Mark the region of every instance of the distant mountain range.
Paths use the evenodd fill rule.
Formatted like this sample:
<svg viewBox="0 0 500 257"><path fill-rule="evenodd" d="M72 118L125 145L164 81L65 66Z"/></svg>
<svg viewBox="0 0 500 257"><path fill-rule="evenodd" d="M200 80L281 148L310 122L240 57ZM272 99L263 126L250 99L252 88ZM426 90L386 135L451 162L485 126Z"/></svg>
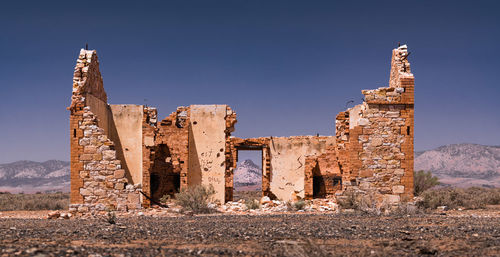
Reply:
<svg viewBox="0 0 500 257"><path fill-rule="evenodd" d="M494 187L500 187L500 146L486 146L474 144L454 144L439 147L432 150L416 152L414 165L416 171L420 170L431 171L443 184L461 187L475 186ZM58 191L68 192L70 187L70 169L69 162L54 160L50 160L45 162L21 161L5 164L0 164L0 191L35 193L33 192ZM234 174L234 188L241 191L261 190L262 172L261 168L250 160L244 160L238 164Z"/></svg>
<svg viewBox="0 0 500 257"><path fill-rule="evenodd" d="M5 164L0 164L0 191L19 192L24 192L29 193L51 191L59 191L68 192L70 187L70 169L69 162L53 160L43 162L25 161L21 161Z"/></svg>
<svg viewBox="0 0 500 257"><path fill-rule="evenodd" d="M261 190L262 182L262 169L251 160L246 160L237 164L237 168L234 170L234 174L233 181L235 190L240 191L252 191Z"/></svg>
<svg viewBox="0 0 500 257"><path fill-rule="evenodd" d="M477 186L494 187L500 187L500 146L487 146L475 144L453 144L451 145L442 146L432 150L416 152L414 165L415 171L421 170L430 171L439 178L443 184L461 187Z"/></svg>

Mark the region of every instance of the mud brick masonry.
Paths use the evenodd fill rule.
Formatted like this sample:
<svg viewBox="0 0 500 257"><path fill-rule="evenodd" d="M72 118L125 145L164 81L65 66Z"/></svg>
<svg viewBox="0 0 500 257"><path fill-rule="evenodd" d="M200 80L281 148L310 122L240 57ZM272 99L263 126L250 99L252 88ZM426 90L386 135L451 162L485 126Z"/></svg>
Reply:
<svg viewBox="0 0 500 257"><path fill-rule="evenodd" d="M129 210L149 207L165 195L173 195L181 190L197 185L212 185L216 191L215 199L222 203L233 200L233 172L236 168L239 150L253 150L262 151L262 195L286 201L300 199L344 197L346 191L351 191L374 200L376 204L397 204L413 197L414 78L411 72L406 45L393 50L392 55L389 86L372 90L363 90L364 102L336 115L335 136L307 136L250 138L244 139L231 136L236 122L236 114L228 105L193 105L180 108L159 122L156 108L139 105L116 105L108 104L95 50L81 50L76 65L73 80L73 90L70 107L71 177L71 210L81 212L112 210Z"/></svg>

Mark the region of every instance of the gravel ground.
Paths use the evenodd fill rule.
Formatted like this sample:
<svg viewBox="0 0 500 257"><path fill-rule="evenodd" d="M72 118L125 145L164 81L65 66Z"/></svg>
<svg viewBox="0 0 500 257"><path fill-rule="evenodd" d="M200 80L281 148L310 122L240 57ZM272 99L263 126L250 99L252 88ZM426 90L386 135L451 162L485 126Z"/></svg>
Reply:
<svg viewBox="0 0 500 257"><path fill-rule="evenodd" d="M0 220L0 256L70 256L74 255L83 256L208 256L231 255L260 256L405 256L435 255L442 256L500 256L500 218L475 215L456 216L433 214L418 216L371 216L356 214L281 214L279 215L216 215L169 217L135 217L117 218L116 224L110 224L103 219L79 219L61 220L4 218Z"/></svg>

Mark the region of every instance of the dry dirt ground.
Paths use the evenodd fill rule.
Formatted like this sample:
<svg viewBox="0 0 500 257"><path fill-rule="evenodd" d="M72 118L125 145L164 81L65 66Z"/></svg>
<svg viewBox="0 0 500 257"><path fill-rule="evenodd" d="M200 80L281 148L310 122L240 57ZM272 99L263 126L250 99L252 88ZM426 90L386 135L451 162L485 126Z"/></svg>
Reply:
<svg viewBox="0 0 500 257"><path fill-rule="evenodd" d="M229 255L258 256L417 256L426 255L449 256L500 256L500 216L498 211L488 212L450 212L410 216L373 216L358 214L307 214L303 213L268 215L229 215L225 214L169 217L118 217L115 224L110 224L103 219L83 219L53 220L41 219L48 212L0 212L0 256L161 256L212 256Z"/></svg>

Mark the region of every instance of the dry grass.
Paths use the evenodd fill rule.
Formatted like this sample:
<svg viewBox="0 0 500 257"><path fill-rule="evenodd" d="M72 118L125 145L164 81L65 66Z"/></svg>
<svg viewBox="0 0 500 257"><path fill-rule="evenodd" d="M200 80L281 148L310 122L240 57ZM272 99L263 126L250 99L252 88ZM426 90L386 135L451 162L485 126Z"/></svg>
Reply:
<svg viewBox="0 0 500 257"><path fill-rule="evenodd" d="M262 192L260 191L234 191L233 196L233 201L237 201L241 199L244 199L246 202L255 200L260 201L260 200L262 196Z"/></svg>
<svg viewBox="0 0 500 257"><path fill-rule="evenodd" d="M419 203L420 206L426 208L434 209L439 206L446 206L449 208L453 209L461 207L467 209L479 209L483 208L487 205L495 205L500 204L500 188L486 188L474 187L463 189L465 188L453 188L445 188L428 190L422 193L423 200Z"/></svg>
<svg viewBox="0 0 500 257"><path fill-rule="evenodd" d="M64 210L68 209L69 203L69 193L51 193L29 194L18 194L2 193L0 196L0 211L30 210Z"/></svg>

